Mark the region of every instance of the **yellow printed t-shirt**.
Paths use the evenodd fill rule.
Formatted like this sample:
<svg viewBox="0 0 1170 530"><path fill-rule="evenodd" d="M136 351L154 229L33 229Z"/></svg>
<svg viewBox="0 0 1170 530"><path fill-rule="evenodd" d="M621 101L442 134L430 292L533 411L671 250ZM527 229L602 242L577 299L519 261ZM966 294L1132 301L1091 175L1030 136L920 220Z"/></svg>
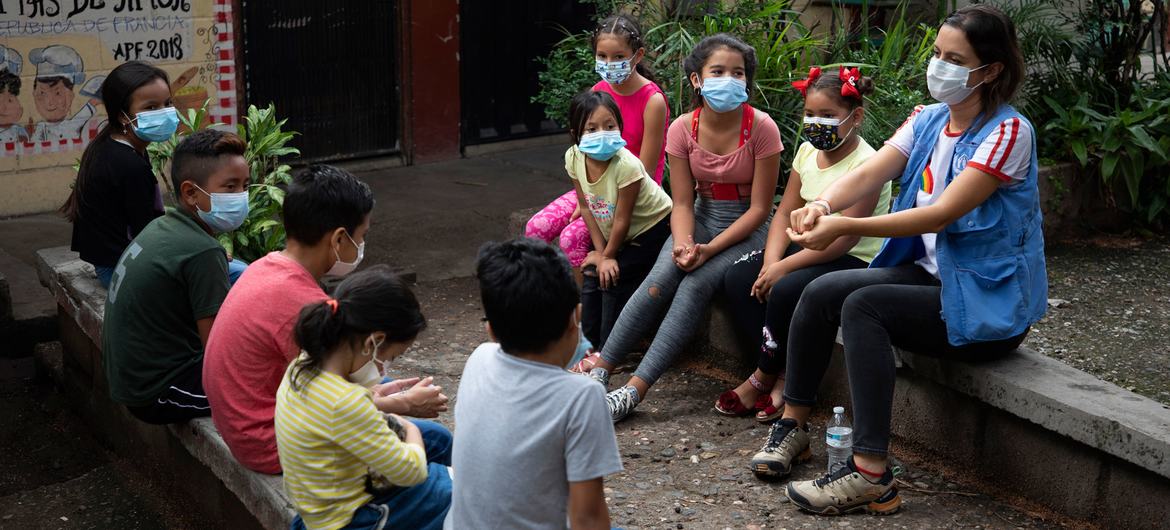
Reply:
<svg viewBox="0 0 1170 530"><path fill-rule="evenodd" d="M834 182L875 154L875 150L861 137L859 143L852 153L828 168L822 170L817 164L818 150L806 141L799 147L792 164L794 170L799 174L801 182L801 198L806 203L813 201ZM859 242L847 253L868 263L872 261L880 249L884 238L862 237ZM891 195L891 184L888 182L883 185L878 202L872 214L874 216L888 214Z"/></svg>
<svg viewBox="0 0 1170 530"><path fill-rule="evenodd" d="M276 396L275 421L276 438L286 493L307 527L313 529L336 529L348 525L357 509L373 499L365 490L365 479L371 470L385 477L392 484L406 487L419 484L427 480L427 462L423 448L402 442L390 429L384 416L374 405L371 392L332 373L320 370L310 381L305 373L300 376L301 390L293 390L290 381L294 363L285 374Z"/></svg>
<svg viewBox="0 0 1170 530"><path fill-rule="evenodd" d="M588 182L585 157L576 146L571 146L565 156L566 170L571 178L579 182L591 212L605 238L609 239L617 207L618 190L637 182L641 184L631 217L630 227L623 243L631 240L652 227L670 214L673 202L662 188L649 177L640 160L625 148L620 149L609 161L609 166L595 183Z"/></svg>

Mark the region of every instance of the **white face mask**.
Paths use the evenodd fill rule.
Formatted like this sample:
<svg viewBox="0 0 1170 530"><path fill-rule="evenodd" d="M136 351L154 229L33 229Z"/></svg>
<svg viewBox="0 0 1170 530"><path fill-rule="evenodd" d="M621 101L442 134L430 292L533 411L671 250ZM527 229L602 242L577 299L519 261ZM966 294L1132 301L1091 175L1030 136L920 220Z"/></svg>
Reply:
<svg viewBox="0 0 1170 530"><path fill-rule="evenodd" d="M365 241L358 245L346 231L346 236L357 249L358 253L355 262L349 263L342 261L337 250L335 248L335 255L337 259L335 263L324 275L334 277L343 277L354 271L362 261L364 257L364 251Z"/></svg>
<svg viewBox="0 0 1170 530"><path fill-rule="evenodd" d="M378 349L382 346L383 341L375 341L373 349L369 354L363 350L362 355L368 355L372 358L360 368L349 375L349 380L354 383L364 387L368 388L380 383L383 379L384 363L376 358Z"/></svg>
<svg viewBox="0 0 1170 530"><path fill-rule="evenodd" d="M989 65L984 65L973 69L949 63L938 58L931 58L927 71L927 84L932 97L941 102L950 105L957 105L963 101L977 88L982 85L983 81L972 87L968 87L967 82L970 73L984 68Z"/></svg>

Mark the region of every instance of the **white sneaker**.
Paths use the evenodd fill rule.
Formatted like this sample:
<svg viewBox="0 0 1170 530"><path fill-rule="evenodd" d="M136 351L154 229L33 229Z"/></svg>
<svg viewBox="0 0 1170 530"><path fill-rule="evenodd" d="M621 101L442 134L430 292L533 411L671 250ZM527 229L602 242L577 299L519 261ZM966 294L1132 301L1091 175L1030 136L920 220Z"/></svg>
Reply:
<svg viewBox="0 0 1170 530"><path fill-rule="evenodd" d="M612 420L616 423L627 417L634 409L640 401L637 390L631 386L624 386L610 392L606 396L607 404L611 413Z"/></svg>
<svg viewBox="0 0 1170 530"><path fill-rule="evenodd" d="M588 377L589 377L602 385L603 387L608 388L610 377L609 372L603 368L598 367L591 369L588 373Z"/></svg>

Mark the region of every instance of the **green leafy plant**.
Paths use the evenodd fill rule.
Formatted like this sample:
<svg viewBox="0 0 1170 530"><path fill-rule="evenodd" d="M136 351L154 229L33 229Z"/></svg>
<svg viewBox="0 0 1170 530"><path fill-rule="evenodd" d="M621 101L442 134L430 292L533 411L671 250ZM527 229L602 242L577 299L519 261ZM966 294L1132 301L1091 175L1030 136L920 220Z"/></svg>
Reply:
<svg viewBox="0 0 1170 530"><path fill-rule="evenodd" d="M1161 224L1160 219L1166 217L1170 203L1170 178L1167 174L1170 160L1170 99L1145 94L1141 86L1134 89L1134 105L1129 108L1116 108L1107 114L1095 110L1087 95L1083 95L1069 108L1051 98L1044 99L1056 117L1045 126L1045 131L1066 138L1068 152L1080 165L1099 177L1103 193L1110 202L1135 213L1140 222L1153 225ZM1120 187L1125 198L1118 204L1113 192ZM1163 95L1169 82L1158 88Z"/></svg>
<svg viewBox="0 0 1170 530"><path fill-rule="evenodd" d="M245 159L251 168L251 183L249 187L249 214L243 225L230 234L220 234L220 241L231 254L249 262L260 258L269 252L283 248L285 244L285 230L280 218L285 194L284 189L291 180L291 167L279 161L281 157L300 154L299 149L286 145L297 133L281 130L287 119L277 119L274 105L270 104L267 108L259 109L253 105L249 106L243 124L238 125L238 134L247 144Z"/></svg>
<svg viewBox="0 0 1170 530"><path fill-rule="evenodd" d="M1162 226L1170 220L1170 158L1170 101L1170 77L1165 73L1169 60L1165 54L1150 53L1143 68L1144 46L1159 25L1165 28L1164 0L1152 0L1150 12L1142 13L1141 2L1125 0L1087 0L1075 3L1068 0L1022 0L996 2L1017 23L1020 43L1028 65L1028 78L1017 101L1025 114L1047 134L1037 135L1039 157L1073 161L1082 167L1083 175L1093 178L1105 204L1131 214L1131 219L1138 225Z"/></svg>
<svg viewBox="0 0 1170 530"><path fill-rule="evenodd" d="M538 75L542 90L530 99L535 103L544 104L545 116L565 128L568 123L568 103L573 96L596 83L597 77L593 70L594 59L589 42L590 35L586 33L570 33L561 26L561 29L567 36L557 43L549 56L536 59L544 68Z"/></svg>
<svg viewBox="0 0 1170 530"><path fill-rule="evenodd" d="M911 23L904 6L897 8L889 29L872 38L850 34L843 16L835 17L839 22L826 37L801 22L801 12L793 8L793 0L763 0L735 2L682 0L582 0L594 3L600 18L614 12L626 12L638 17L643 29L648 62L667 97L671 117L690 111L694 92L680 65L700 39L722 31L736 35L755 48L758 62L751 104L771 115L780 128L783 140L791 146L799 142L802 100L789 84L805 76L811 65L838 65L861 66L865 75L874 77L877 89L869 98L864 136L873 141L887 138L916 105L930 101L925 91L924 70L936 32L933 27ZM563 124L569 97L595 83L588 32L566 36L548 57L538 59L546 68L541 77L541 90L532 100L544 104L547 116ZM782 174L788 171L784 160Z"/></svg>
<svg viewBox="0 0 1170 530"><path fill-rule="evenodd" d="M888 29L878 31L877 37L852 35L841 26L837 27L825 55L827 61L836 61L830 67L842 66L860 67L863 74L873 79L875 90L866 100L866 119L862 132L863 137L872 142L879 142L890 137L912 111L915 106L932 102L925 85L925 67L931 55L937 29L931 25L913 23L907 18L906 7L904 3L893 11ZM845 20L842 13L836 19ZM862 19L869 15L863 12Z"/></svg>
<svg viewBox="0 0 1170 530"><path fill-rule="evenodd" d="M218 239L230 255L250 262L262 257L269 252L283 248L285 244L285 233L280 218L286 186L291 179L291 167L281 162L281 157L299 155L299 150L287 145L297 133L281 130L287 120L277 120L274 104L261 110L253 105L249 106L243 123L237 126L237 133L246 143L245 159L250 166L249 201L249 214L243 225L231 233L219 234ZM166 187L168 199L173 200L174 194L168 172L175 148L186 135L208 127L206 101L200 109L188 109L187 114L179 113L185 132L175 134L170 140L150 144L148 150L153 171Z"/></svg>

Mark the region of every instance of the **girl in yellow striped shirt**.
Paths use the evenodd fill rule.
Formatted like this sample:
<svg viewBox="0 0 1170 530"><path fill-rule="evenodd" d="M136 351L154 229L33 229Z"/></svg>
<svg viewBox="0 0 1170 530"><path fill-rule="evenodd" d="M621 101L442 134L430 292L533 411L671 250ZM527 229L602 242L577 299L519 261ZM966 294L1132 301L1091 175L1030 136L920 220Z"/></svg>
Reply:
<svg viewBox="0 0 1170 530"><path fill-rule="evenodd" d="M382 265L350 276L337 287L336 298L308 305L302 310L294 332L303 353L290 365L277 392L275 416L276 437L286 492L298 514L290 528L327 529L440 528L451 503L450 456L443 462L428 461L423 438L417 426L394 415L385 415L376 408L371 390L350 381L356 373L380 368L403 353L426 325L417 300L406 284Z"/></svg>

